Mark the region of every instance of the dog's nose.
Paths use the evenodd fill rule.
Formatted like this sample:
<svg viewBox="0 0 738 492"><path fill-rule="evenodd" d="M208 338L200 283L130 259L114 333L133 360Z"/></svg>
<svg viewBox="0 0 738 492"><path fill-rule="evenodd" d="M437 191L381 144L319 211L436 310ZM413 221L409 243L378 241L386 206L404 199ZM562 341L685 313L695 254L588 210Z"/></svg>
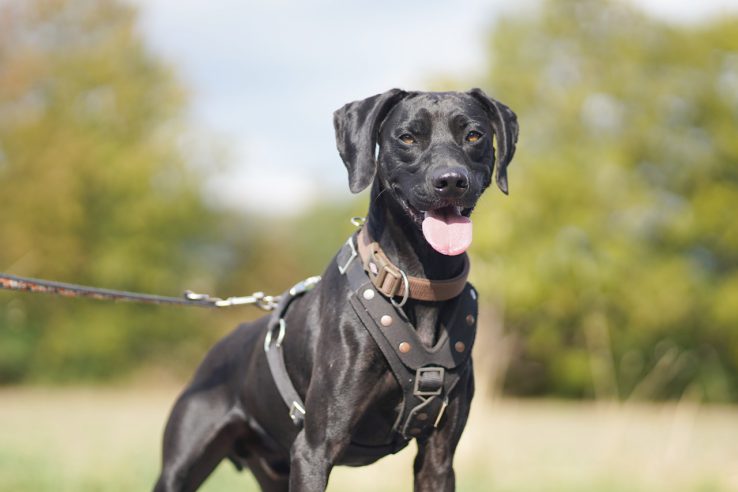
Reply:
<svg viewBox="0 0 738 492"><path fill-rule="evenodd" d="M469 186L469 180L468 173L463 168L454 168L450 169L446 168L435 172L432 176L432 185L437 193L442 197L447 198L457 198L465 193Z"/></svg>

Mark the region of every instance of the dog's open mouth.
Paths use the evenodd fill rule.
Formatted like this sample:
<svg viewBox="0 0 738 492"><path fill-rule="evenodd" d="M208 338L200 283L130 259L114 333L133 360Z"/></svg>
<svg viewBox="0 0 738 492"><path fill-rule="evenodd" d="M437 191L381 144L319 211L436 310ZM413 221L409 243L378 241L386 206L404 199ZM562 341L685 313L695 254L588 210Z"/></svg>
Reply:
<svg viewBox="0 0 738 492"><path fill-rule="evenodd" d="M454 256L464 253L472 243L472 222L468 215L472 209L462 209L456 206L447 206L438 209L426 211L422 222L422 229L424 237L435 250L445 255Z"/></svg>
<svg viewBox="0 0 738 492"><path fill-rule="evenodd" d="M422 231L427 242L439 253L450 256L462 254L468 249L472 241L472 223L469 216L473 210L473 206L465 208L455 204L451 204L433 207L424 210L415 206L404 196L399 188L395 186L393 190L396 197L401 205Z"/></svg>

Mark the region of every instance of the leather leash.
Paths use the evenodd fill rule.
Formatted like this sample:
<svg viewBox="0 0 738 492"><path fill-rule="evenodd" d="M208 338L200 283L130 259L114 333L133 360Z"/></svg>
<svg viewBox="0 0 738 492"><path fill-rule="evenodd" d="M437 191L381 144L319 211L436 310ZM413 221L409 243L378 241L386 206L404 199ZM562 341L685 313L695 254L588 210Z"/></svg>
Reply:
<svg viewBox="0 0 738 492"><path fill-rule="evenodd" d="M126 301L153 304L183 305L200 307L217 308L228 307L240 305L256 305L260 308L267 311L274 309L279 301L279 297L269 296L261 292L256 292L249 296L221 298L200 294L187 290L182 297L171 297L117 290L99 288L75 284L23 277L0 273L0 289L22 291L60 295L66 297L82 297L100 300Z"/></svg>

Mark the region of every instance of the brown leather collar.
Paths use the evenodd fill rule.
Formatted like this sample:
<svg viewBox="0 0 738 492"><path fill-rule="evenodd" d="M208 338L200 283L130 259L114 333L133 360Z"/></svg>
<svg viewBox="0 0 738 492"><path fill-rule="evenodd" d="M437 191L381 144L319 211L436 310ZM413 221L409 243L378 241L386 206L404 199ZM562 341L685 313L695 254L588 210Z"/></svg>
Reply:
<svg viewBox="0 0 738 492"><path fill-rule="evenodd" d="M406 297L405 284L409 286L409 298L424 301L445 301L457 297L463 290L466 284L470 266L468 256L464 254L464 266L462 272L454 278L443 280L433 280L417 277L407 276L387 258L377 242L373 242L365 227L360 230L357 238L358 252L365 270L376 289L386 296L391 298L397 296Z"/></svg>

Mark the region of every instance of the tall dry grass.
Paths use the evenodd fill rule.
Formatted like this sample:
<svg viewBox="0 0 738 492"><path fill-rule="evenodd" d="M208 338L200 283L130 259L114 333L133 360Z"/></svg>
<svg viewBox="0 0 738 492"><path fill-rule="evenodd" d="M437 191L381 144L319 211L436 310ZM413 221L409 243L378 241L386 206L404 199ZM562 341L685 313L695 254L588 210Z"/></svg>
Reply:
<svg viewBox="0 0 738 492"><path fill-rule="evenodd" d="M568 491L678 492L682 491L721 492L738 491L738 408L698 405L685 400L675 404L612 403L515 400L479 397L473 405L471 417L456 458L458 490L471 492ZM178 387L170 385L160 388L143 387L107 388L24 388L0 390L0 491L66 492L148 490L154 482L158 468L161 431ZM412 490L412 447L363 469L337 468L333 473L329 491L379 491ZM237 473L229 463L223 463L204 487L204 491L257 490L248 473Z"/></svg>

